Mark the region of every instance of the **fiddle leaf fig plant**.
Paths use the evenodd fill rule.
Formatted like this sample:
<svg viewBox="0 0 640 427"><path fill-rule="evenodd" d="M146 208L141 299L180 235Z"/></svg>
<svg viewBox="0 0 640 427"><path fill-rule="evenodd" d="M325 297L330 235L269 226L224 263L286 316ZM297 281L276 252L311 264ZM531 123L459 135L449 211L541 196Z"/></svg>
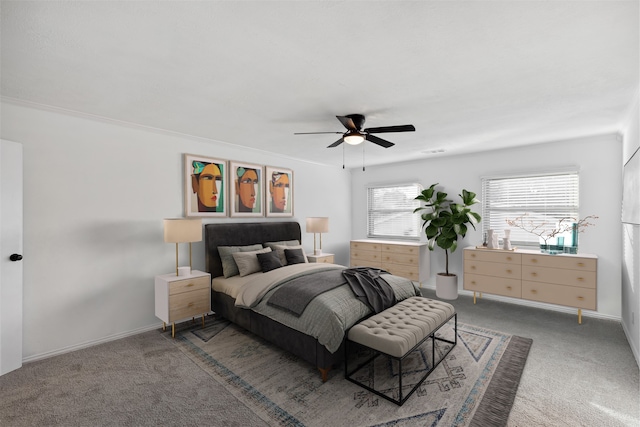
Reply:
<svg viewBox="0 0 640 427"><path fill-rule="evenodd" d="M436 183L424 190L415 199L424 202L424 206L416 208L413 212L425 211L421 215L429 249L433 251L436 245L444 250L446 260L445 275L450 276L448 267L449 251L456 251L458 236L465 237L468 229L467 224L471 225L475 231L475 225L481 221L481 216L471 210L470 206L479 203L475 193L463 189L459 196L463 203L457 203L447 198L447 193L438 191L434 188L440 184Z"/></svg>

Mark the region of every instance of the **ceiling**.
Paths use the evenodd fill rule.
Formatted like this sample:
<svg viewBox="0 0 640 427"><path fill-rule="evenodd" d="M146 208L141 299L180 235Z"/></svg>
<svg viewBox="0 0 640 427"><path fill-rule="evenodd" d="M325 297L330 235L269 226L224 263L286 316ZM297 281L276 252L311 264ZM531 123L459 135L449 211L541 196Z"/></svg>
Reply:
<svg viewBox="0 0 640 427"><path fill-rule="evenodd" d="M364 157L367 165L465 153L620 131L639 89L639 1L297 1L145 1L141 2L89 1L1 1L1 93L4 101L48 106L222 142L250 147L318 163L340 166L345 158L347 167L360 167ZM327 149L340 135L292 135L296 132L345 131L335 115L365 114L367 127L414 124L416 132L378 135L397 144L387 149L370 144Z"/></svg>

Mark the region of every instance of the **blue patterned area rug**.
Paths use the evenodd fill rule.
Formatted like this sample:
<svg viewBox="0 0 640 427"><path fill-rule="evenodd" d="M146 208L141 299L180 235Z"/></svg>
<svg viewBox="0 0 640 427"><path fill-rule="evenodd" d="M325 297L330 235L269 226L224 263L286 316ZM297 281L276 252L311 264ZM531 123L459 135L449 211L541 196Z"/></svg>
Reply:
<svg viewBox="0 0 640 427"><path fill-rule="evenodd" d="M175 344L198 365L254 412L269 424L276 426L440 426L493 426L506 425L532 340L459 323L457 345L407 401L403 406L398 406L344 379L344 366L331 370L327 383L322 382L318 370L309 364L225 320L210 320L204 326L191 326L176 332ZM418 369L421 363L428 366L428 359L418 350L413 365ZM383 362L382 370L386 369L390 376L398 375L393 363ZM442 334L454 334L452 329Z"/></svg>

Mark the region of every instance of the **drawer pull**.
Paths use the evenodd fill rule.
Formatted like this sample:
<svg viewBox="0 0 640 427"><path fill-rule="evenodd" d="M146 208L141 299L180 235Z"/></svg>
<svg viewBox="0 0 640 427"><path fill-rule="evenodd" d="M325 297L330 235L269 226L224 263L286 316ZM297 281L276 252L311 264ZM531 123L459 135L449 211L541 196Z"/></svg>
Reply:
<svg viewBox="0 0 640 427"><path fill-rule="evenodd" d="M577 299L581 301L584 300L584 297L580 296L578 296Z"/></svg>
<svg viewBox="0 0 640 427"><path fill-rule="evenodd" d="M513 260L512 259L509 255L506 259L509 261Z"/></svg>
<svg viewBox="0 0 640 427"><path fill-rule="evenodd" d="M188 307L193 307L194 305L193 301L192 303L191 301L188 305Z"/></svg>
<svg viewBox="0 0 640 427"><path fill-rule="evenodd" d="M579 262L576 264L580 267L583 267L584 265L584 263L580 262Z"/></svg>
<svg viewBox="0 0 640 427"><path fill-rule="evenodd" d="M191 287L195 285L193 283L189 283L186 287Z"/></svg>
<svg viewBox="0 0 640 427"><path fill-rule="evenodd" d="M475 270L476 268L475 264L474 266L473 264L471 267L472 270Z"/></svg>
<svg viewBox="0 0 640 427"><path fill-rule="evenodd" d="M534 258L532 259L531 260L532 263L537 263L538 261L538 260Z"/></svg>
<svg viewBox="0 0 640 427"><path fill-rule="evenodd" d="M476 254L472 253L471 256L473 258L477 257L476 256Z"/></svg>
<svg viewBox="0 0 640 427"><path fill-rule="evenodd" d="M509 290L512 290L512 287L510 286L505 287Z"/></svg>
<svg viewBox="0 0 640 427"><path fill-rule="evenodd" d="M536 278L537 274L536 272L532 272L531 274L534 278L535 276Z"/></svg>
<svg viewBox="0 0 640 427"><path fill-rule="evenodd" d="M474 285L476 284L476 281L471 281L471 284Z"/></svg>
<svg viewBox="0 0 640 427"><path fill-rule="evenodd" d="M512 270L509 269L505 271L508 273L509 274L513 273L512 272Z"/></svg>
<svg viewBox="0 0 640 427"><path fill-rule="evenodd" d="M577 280L581 282L584 281L584 278L580 277L578 277Z"/></svg>
<svg viewBox="0 0 640 427"><path fill-rule="evenodd" d="M537 290L533 289L531 291L532 294L537 294Z"/></svg>

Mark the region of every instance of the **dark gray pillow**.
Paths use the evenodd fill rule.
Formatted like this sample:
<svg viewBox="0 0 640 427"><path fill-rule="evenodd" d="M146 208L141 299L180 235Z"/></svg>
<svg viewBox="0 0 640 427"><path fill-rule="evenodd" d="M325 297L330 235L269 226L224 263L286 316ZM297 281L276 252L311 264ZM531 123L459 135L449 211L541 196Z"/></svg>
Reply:
<svg viewBox="0 0 640 427"><path fill-rule="evenodd" d="M239 272L239 276L245 276L251 274L256 273L261 271L261 267L257 257L257 254L270 252L273 251L269 248L263 248L256 251L242 251L233 253L232 255L237 265Z"/></svg>
<svg viewBox="0 0 640 427"><path fill-rule="evenodd" d="M219 246L218 249L220 255L224 277L227 278L234 276L239 275L239 270L236 262L233 257L233 253L240 252L246 252L260 250L264 247L260 244L253 244L255 245L241 246Z"/></svg>
<svg viewBox="0 0 640 427"><path fill-rule="evenodd" d="M270 252L256 254L261 267L263 273L279 268L283 266L277 253L272 251Z"/></svg>
<svg viewBox="0 0 640 427"><path fill-rule="evenodd" d="M306 262L305 255L302 249L285 249L284 252L287 262L288 265L301 263L305 263Z"/></svg>

